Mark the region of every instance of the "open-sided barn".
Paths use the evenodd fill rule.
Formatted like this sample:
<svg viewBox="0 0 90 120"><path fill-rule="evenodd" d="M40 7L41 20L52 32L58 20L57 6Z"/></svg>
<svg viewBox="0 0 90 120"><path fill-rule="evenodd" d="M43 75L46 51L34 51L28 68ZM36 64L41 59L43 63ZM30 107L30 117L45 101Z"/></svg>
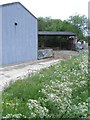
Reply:
<svg viewBox="0 0 90 120"><path fill-rule="evenodd" d="M62 49L73 50L75 45L75 42L77 42L76 38L75 40L76 36L75 33L71 32L61 31L52 32L54 31L40 31L38 32L39 40L39 47L42 48L48 48L49 47L54 49L59 48L57 49ZM43 42L42 40L43 38Z"/></svg>

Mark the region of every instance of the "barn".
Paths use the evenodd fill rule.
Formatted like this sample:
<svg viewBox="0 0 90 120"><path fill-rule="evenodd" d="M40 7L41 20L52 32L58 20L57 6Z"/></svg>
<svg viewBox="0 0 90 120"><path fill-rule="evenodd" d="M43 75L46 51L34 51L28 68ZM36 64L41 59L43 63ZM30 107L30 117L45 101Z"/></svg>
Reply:
<svg viewBox="0 0 90 120"><path fill-rule="evenodd" d="M75 46L75 42L77 42L76 36L75 33L71 32L63 31L55 31L57 32L49 31L40 31L38 32L39 40L39 49L42 48L49 48L47 47L60 50L62 49L67 50L73 50Z"/></svg>
<svg viewBox="0 0 90 120"><path fill-rule="evenodd" d="M0 5L0 66L6 65L19 63L23 62L32 61L37 59L38 43L38 33L37 18L29 11L20 3L19 2L15 2L13 3L12 3Z"/></svg>

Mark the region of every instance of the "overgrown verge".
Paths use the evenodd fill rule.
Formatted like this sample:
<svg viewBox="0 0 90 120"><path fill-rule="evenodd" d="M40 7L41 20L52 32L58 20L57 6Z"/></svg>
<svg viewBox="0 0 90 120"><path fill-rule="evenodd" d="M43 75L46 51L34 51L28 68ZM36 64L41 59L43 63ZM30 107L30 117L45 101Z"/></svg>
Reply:
<svg viewBox="0 0 90 120"><path fill-rule="evenodd" d="M3 100L2 105L3 103L3 118L83 118L87 117L88 109L88 87L87 89L88 77L88 53L89 52L85 51L76 56L75 56L66 61L63 61L56 65L50 66L49 68L41 70L40 72L24 80L19 80L12 84L7 88L3 91L2 96Z"/></svg>

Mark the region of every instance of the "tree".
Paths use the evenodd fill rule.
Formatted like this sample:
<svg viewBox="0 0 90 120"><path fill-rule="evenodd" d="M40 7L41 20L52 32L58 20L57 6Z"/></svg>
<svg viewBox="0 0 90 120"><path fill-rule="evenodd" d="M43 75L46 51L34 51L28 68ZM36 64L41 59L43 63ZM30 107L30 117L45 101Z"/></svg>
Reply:
<svg viewBox="0 0 90 120"><path fill-rule="evenodd" d="M45 31L45 18L41 17L39 17L38 20L38 31Z"/></svg>
<svg viewBox="0 0 90 120"><path fill-rule="evenodd" d="M78 26L78 30L82 32L85 37L88 27L88 20L86 16L84 15L80 16L79 14L73 16L72 17L71 15L67 21L72 24L76 26L77 28Z"/></svg>
<svg viewBox="0 0 90 120"><path fill-rule="evenodd" d="M41 31L62 31L62 24L63 22L61 20L57 19L51 19L51 17L47 17L43 18L44 17L39 17L38 20L38 30Z"/></svg>

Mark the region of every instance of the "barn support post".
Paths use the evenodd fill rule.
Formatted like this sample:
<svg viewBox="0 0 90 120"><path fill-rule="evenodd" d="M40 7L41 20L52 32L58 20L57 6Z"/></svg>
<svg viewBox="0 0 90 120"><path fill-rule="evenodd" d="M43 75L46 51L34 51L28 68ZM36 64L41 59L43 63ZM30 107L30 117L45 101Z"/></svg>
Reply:
<svg viewBox="0 0 90 120"><path fill-rule="evenodd" d="M43 36L42 43L41 44L41 48L44 49L45 47L45 36Z"/></svg>

